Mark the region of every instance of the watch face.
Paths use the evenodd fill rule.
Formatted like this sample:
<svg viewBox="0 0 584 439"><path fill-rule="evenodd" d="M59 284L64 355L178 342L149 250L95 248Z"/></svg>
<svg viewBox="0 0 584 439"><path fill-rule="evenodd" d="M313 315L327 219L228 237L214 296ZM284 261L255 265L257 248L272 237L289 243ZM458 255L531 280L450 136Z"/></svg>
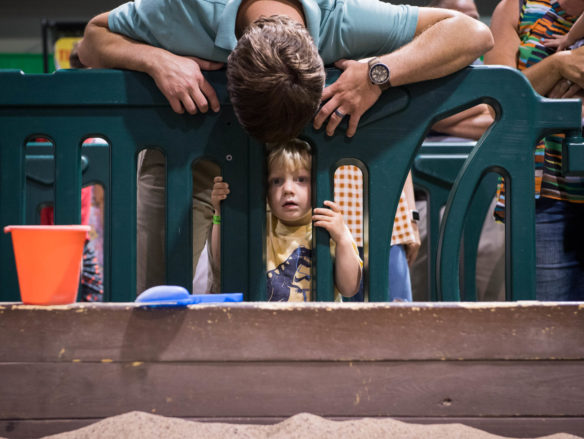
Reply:
<svg viewBox="0 0 584 439"><path fill-rule="evenodd" d="M370 72L370 78L372 83L377 84L382 84L386 83L389 79L389 70L387 66L383 64L376 64L371 67Z"/></svg>

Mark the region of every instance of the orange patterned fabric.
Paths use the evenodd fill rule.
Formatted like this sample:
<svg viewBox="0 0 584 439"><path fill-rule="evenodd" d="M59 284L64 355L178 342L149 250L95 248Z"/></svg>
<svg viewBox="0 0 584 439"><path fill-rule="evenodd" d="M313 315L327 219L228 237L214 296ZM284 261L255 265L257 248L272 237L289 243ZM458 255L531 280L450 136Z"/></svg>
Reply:
<svg viewBox="0 0 584 439"><path fill-rule="evenodd" d="M334 175L334 201L339 204L343 213L344 219L352 234L358 246L363 247L363 181L361 172L356 166L348 165L338 167ZM408 207L406 198L402 190L394 222L394 226L391 239L391 245L414 243L416 240L411 221L410 208Z"/></svg>

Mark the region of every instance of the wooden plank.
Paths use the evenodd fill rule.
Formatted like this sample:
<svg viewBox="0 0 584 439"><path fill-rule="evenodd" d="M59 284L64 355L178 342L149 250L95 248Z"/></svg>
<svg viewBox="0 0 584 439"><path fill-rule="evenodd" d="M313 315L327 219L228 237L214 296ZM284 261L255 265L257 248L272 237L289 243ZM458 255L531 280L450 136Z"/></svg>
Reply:
<svg viewBox="0 0 584 439"><path fill-rule="evenodd" d="M507 417L511 416L552 417L584 417L584 362L568 361L419 361L415 362L310 362L132 363L0 363L0 419L48 419L101 418L136 410L176 417L286 417L302 411L328 417L383 416L391 417L418 416L431 417Z"/></svg>
<svg viewBox="0 0 584 439"><path fill-rule="evenodd" d="M584 434L584 418L524 418L520 417L508 418L435 418L425 417L409 418L394 418L400 421L417 424L461 424L476 428L494 434L517 438L531 438L558 433L568 433L581 436ZM9 439L32 439L54 434L76 430L99 421L101 419L90 419L86 418L73 420L22 420L0 421L0 434ZM288 418L281 417L233 418L223 417L215 418L183 418L190 421L264 425L278 423ZM328 419L340 421L360 419L358 418L343 418L333 417Z"/></svg>
<svg viewBox="0 0 584 439"><path fill-rule="evenodd" d="M55 434L76 430L99 421L99 419L83 419L81 420L6 420L0 421L0 434L3 438L12 439L32 439Z"/></svg>
<svg viewBox="0 0 584 439"><path fill-rule="evenodd" d="M78 304L56 307L38 307L0 304L0 362L45 362L98 361L105 359L120 361L333 361L341 360L366 361L460 359L474 360L493 359L525 360L536 359L584 360L584 304L523 303L473 304L416 303L412 304L281 304L247 303L228 306L212 305L197 306L186 309L141 309L132 304Z"/></svg>

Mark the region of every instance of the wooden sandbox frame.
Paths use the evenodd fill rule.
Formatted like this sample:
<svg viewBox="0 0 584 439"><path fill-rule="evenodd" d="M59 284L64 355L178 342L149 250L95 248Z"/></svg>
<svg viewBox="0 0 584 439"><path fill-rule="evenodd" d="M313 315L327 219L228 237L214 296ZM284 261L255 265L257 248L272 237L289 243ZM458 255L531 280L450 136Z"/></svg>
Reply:
<svg viewBox="0 0 584 439"><path fill-rule="evenodd" d="M389 417L413 423L461 423L505 436L532 437L561 432L584 434L584 304L522 302L516 303L318 304L247 303L231 305L201 305L178 309L145 309L133 304L79 304L50 307L1 304L0 313L0 435L10 438L35 437L79 428L104 418L135 410L195 420L247 423L274 423L304 411L332 419L354 419L364 417Z"/></svg>

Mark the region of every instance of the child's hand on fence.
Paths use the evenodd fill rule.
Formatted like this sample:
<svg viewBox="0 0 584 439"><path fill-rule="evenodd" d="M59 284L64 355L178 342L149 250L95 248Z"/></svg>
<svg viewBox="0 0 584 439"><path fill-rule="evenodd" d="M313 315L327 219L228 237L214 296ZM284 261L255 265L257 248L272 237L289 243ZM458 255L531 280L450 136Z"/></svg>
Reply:
<svg viewBox="0 0 584 439"><path fill-rule="evenodd" d="M313 214L312 219L314 226L323 228L327 230L334 241L338 245L348 240L350 242L352 238L348 229L345 225L342 213L340 207L335 203L326 199L323 204L329 208L317 208L313 209Z"/></svg>
<svg viewBox="0 0 584 439"><path fill-rule="evenodd" d="M211 195L211 202L217 216L220 212L220 206L221 202L227 198L227 196L230 192L228 183L223 182L222 176L216 176L214 179L214 183Z"/></svg>

